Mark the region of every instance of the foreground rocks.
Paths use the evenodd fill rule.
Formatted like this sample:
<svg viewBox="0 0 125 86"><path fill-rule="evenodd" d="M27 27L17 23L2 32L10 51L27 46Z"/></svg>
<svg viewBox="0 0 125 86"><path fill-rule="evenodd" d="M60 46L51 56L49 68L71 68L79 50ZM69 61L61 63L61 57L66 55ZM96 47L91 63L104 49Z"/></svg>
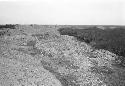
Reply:
<svg viewBox="0 0 125 86"><path fill-rule="evenodd" d="M33 29L33 28L29 26L27 27L22 27L26 29L21 29L21 31L16 30L12 30L8 33L12 33L9 36L7 35L1 38L0 43L0 86L125 86L125 71L124 67L121 67L117 65L116 58L119 57L110 52L103 50L97 50L86 44L87 43L77 41L74 37L63 35L59 35L58 32L54 31L55 30L50 30L43 32L43 31L40 33L41 30L37 30L43 28L38 28L32 32L28 32L29 27Z"/></svg>

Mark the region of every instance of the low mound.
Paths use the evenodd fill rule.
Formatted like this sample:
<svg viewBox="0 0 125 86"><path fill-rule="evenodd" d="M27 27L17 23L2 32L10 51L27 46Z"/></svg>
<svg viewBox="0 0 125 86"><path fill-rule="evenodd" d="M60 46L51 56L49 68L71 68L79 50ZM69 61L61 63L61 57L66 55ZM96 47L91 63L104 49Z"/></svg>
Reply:
<svg viewBox="0 0 125 86"><path fill-rule="evenodd" d="M96 26L92 26L94 27L89 27L84 29L70 28L61 28L57 30L59 31L61 35L67 35L76 37L79 41L83 41L89 44L97 49L104 49L123 57L125 56L125 52L124 54L125 50L125 28L121 26L122 27L118 26L120 27L116 26L113 27L109 26L100 27Z"/></svg>

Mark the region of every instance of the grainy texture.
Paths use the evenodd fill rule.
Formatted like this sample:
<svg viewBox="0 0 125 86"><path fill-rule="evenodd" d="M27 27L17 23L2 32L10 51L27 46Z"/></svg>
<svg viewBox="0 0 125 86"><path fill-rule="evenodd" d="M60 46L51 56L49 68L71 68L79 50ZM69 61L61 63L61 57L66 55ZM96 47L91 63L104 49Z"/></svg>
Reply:
<svg viewBox="0 0 125 86"><path fill-rule="evenodd" d="M60 27L64 27L62 26L52 26L28 25L17 25L16 24L15 29L10 29L2 35L1 39L0 40L0 86L125 86L125 71L124 67L120 67L118 66L118 62L116 62L116 60L118 56L108 51L100 49L101 50L94 49L89 45L84 42L80 42L75 38L71 36L64 35L60 35L58 31L56 30ZM3 35L6 33L12 33L9 35Z"/></svg>

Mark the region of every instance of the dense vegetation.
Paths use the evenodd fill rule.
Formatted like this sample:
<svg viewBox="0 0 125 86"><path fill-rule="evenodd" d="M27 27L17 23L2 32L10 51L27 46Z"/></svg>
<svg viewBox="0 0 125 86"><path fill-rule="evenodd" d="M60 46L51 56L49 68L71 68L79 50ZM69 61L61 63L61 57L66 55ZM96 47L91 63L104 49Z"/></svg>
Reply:
<svg viewBox="0 0 125 86"><path fill-rule="evenodd" d="M8 24L4 25L0 25L0 29L10 28L11 29L15 29L15 25L11 24Z"/></svg>
<svg viewBox="0 0 125 86"><path fill-rule="evenodd" d="M10 35L9 30L10 29L15 29L16 28L15 25L11 24L7 24L5 25L0 25L0 37L6 35Z"/></svg>
<svg viewBox="0 0 125 86"><path fill-rule="evenodd" d="M86 43L90 44L94 47L98 49L104 49L114 53L120 56L125 56L125 29L123 27L119 27L112 29L108 28L110 27L105 27L105 29L101 29L95 26L91 27L89 27L85 29L81 29L65 28L61 28L57 30L59 31L61 35L68 35L76 37L77 39L81 41L85 41Z"/></svg>

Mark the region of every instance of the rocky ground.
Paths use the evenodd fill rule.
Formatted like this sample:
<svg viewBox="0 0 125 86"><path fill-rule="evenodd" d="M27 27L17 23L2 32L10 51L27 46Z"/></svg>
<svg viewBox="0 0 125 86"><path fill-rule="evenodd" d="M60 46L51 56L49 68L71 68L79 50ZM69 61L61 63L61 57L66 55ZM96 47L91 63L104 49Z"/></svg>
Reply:
<svg viewBox="0 0 125 86"><path fill-rule="evenodd" d="M42 27L38 26L16 26L17 29L13 29L8 31L4 31L6 32L4 36L1 36L0 41L0 86L125 86L125 71L124 67L120 67L119 65L119 61L117 60L118 56L112 53L105 50L98 50L94 49L90 46L83 42L78 41L74 37L65 35L61 35L56 31L57 27L43 26Z"/></svg>

